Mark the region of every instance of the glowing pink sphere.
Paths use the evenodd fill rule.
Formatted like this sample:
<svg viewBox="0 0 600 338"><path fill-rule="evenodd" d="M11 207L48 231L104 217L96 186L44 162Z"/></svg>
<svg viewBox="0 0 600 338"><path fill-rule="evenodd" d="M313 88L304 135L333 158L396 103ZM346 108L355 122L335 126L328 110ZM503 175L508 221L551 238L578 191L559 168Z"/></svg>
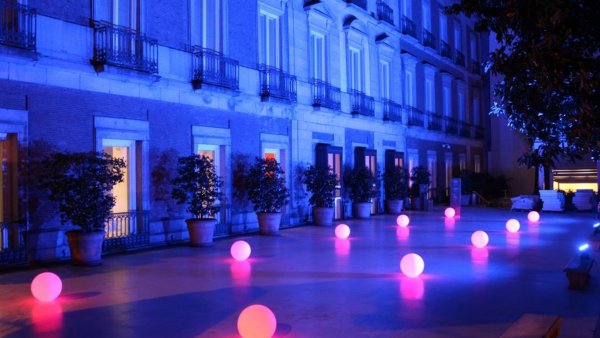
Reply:
<svg viewBox="0 0 600 338"><path fill-rule="evenodd" d="M237 323L238 333L244 338L269 338L273 336L276 330L277 322L275 315L268 307L258 304L247 306L240 314Z"/></svg>
<svg viewBox="0 0 600 338"><path fill-rule="evenodd" d="M43 272L45 273L38 274L33 280L30 287L32 295L38 300L44 302L50 302L55 300L60 294L62 290L62 282L59 276L51 272Z"/></svg>
<svg viewBox="0 0 600 338"><path fill-rule="evenodd" d="M540 216L538 212L536 211L530 211L528 214L528 220L531 222L538 222L540 218Z"/></svg>
<svg viewBox="0 0 600 338"><path fill-rule="evenodd" d="M350 229L348 225L344 224L340 224L336 226L335 230L335 234L337 238L341 239L345 239L349 237L350 233Z"/></svg>
<svg viewBox="0 0 600 338"><path fill-rule="evenodd" d="M445 209L444 214L447 218L452 218L454 217L456 213L454 209L455 208L449 207Z"/></svg>
<svg viewBox="0 0 600 338"><path fill-rule="evenodd" d="M401 270L406 277L414 278L418 277L422 273L424 269L424 262L422 258L417 254L413 253L409 253L404 256L401 260L400 265Z"/></svg>
<svg viewBox="0 0 600 338"><path fill-rule="evenodd" d="M230 253L233 258L238 261L243 261L247 259L250 255L251 253L251 248L249 244L245 241L241 240L238 240L232 244L230 249Z"/></svg>
<svg viewBox="0 0 600 338"><path fill-rule="evenodd" d="M509 232L514 233L518 232L520 228L520 224L518 220L514 219L509 219L506 223L506 228Z"/></svg>
<svg viewBox="0 0 600 338"><path fill-rule="evenodd" d="M473 245L479 248L483 248L487 245L489 241L489 237L486 232L480 230L474 232L471 237L471 241Z"/></svg>
<svg viewBox="0 0 600 338"><path fill-rule="evenodd" d="M409 225L410 221L409 217L406 215L399 215L397 218L397 225L401 227L405 227Z"/></svg>

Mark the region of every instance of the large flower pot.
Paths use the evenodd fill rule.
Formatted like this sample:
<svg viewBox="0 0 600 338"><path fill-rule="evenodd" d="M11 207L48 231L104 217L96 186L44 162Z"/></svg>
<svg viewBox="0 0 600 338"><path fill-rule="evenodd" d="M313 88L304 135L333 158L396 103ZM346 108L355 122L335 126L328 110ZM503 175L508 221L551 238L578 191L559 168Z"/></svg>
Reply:
<svg viewBox="0 0 600 338"><path fill-rule="evenodd" d="M66 233L70 249L72 264L76 265L91 266L101 264L102 247L104 236L104 231L85 232L79 231L69 231Z"/></svg>
<svg viewBox="0 0 600 338"><path fill-rule="evenodd" d="M259 226L259 233L262 235L279 235L279 229L282 213L257 213L258 222Z"/></svg>
<svg viewBox="0 0 600 338"><path fill-rule="evenodd" d="M358 203L353 203L353 205L354 217L363 219L368 218L371 216L371 212L372 204L371 202L362 202Z"/></svg>
<svg viewBox="0 0 600 338"><path fill-rule="evenodd" d="M190 240L190 245L196 247L210 246L213 245L213 241L214 231L216 223L216 219L187 219L186 222L188 229Z"/></svg>
<svg viewBox="0 0 600 338"><path fill-rule="evenodd" d="M401 213L403 206L403 200L386 200L386 204L387 212L391 214L397 214Z"/></svg>
<svg viewBox="0 0 600 338"><path fill-rule="evenodd" d="M333 226L334 208L320 207L314 207L313 210L313 218L315 225L322 226Z"/></svg>

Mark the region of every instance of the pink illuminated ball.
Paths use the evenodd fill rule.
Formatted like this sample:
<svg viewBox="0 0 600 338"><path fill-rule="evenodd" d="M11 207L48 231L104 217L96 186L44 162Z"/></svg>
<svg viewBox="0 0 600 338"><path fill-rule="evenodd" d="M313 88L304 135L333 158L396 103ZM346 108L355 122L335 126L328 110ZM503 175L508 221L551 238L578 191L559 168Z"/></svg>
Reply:
<svg viewBox="0 0 600 338"><path fill-rule="evenodd" d="M244 338L269 338L273 336L276 330L277 322L276 318L272 311L266 306L258 304L247 306L240 314L237 323L238 333Z"/></svg>
<svg viewBox="0 0 600 338"><path fill-rule="evenodd" d="M251 248L250 246L247 242L242 240L238 240L231 245L230 251L231 255L235 260L239 261L243 261L247 259L250 255L251 253Z"/></svg>
<svg viewBox="0 0 600 338"><path fill-rule="evenodd" d="M408 277L412 278L416 278L423 272L424 268L424 261L418 254L412 253L407 254L401 259L400 266L402 273Z"/></svg>
<svg viewBox="0 0 600 338"><path fill-rule="evenodd" d="M62 282L59 276L51 272L43 272L45 273L38 274L33 280L30 287L32 295L38 300L44 302L50 302L55 300L60 294L62 290Z"/></svg>
<svg viewBox="0 0 600 338"><path fill-rule="evenodd" d="M540 218L540 216L538 212L536 211L532 211L528 213L528 220L531 222L538 222Z"/></svg>
<svg viewBox="0 0 600 338"><path fill-rule="evenodd" d="M456 213L454 209L450 207L449 207L445 209L444 214L447 218L452 218L454 217Z"/></svg>
<svg viewBox="0 0 600 338"><path fill-rule="evenodd" d="M480 230L474 232L471 237L471 241L473 245L479 248L481 248L485 247L488 243L489 242L489 238L486 232Z"/></svg>
<svg viewBox="0 0 600 338"><path fill-rule="evenodd" d="M520 224L518 220L514 219L509 219L506 223L506 228L509 232L514 233L518 232L520 228Z"/></svg>
<svg viewBox="0 0 600 338"><path fill-rule="evenodd" d="M341 239L345 239L349 237L350 233L350 228L345 224L340 224L336 226L335 230L335 234L337 238Z"/></svg>
<svg viewBox="0 0 600 338"><path fill-rule="evenodd" d="M397 225L401 227L405 227L409 225L410 221L409 217L406 215L399 215L397 218Z"/></svg>

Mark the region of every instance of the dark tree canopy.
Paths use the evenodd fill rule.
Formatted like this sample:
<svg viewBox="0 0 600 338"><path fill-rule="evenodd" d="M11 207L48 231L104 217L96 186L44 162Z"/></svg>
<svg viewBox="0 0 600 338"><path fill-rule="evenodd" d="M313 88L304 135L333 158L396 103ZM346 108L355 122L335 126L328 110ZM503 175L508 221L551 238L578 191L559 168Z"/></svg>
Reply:
<svg viewBox="0 0 600 338"><path fill-rule="evenodd" d="M509 126L524 134L532 149L521 157L520 162L529 166L553 166L556 159L566 157L575 160L586 154L598 156L600 136L600 0L461 0L445 10L451 14L461 13L475 18L475 29L479 31L489 31L496 34L498 48L492 51L486 69L504 78L493 90L500 101L492 106L492 113L506 114Z"/></svg>

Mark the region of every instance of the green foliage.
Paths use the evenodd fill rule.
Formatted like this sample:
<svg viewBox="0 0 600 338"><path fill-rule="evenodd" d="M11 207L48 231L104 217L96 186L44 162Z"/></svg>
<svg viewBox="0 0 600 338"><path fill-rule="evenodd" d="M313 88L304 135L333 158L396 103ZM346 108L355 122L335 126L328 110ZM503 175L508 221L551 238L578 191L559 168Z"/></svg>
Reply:
<svg viewBox="0 0 600 338"><path fill-rule="evenodd" d="M406 184L406 179L407 175L404 169L395 165L392 170L386 170L384 174L384 183L386 199L389 200L401 200L405 198L407 185Z"/></svg>
<svg viewBox="0 0 600 338"><path fill-rule="evenodd" d="M350 189L349 196L354 203L366 203L371 201L371 198L376 197L378 193L376 186L376 179L370 170L364 166L351 169L348 167L345 168L344 185Z"/></svg>
<svg viewBox="0 0 600 338"><path fill-rule="evenodd" d="M254 165L249 168L245 178L245 183L250 201L254 204L254 208L255 212L260 212L271 213L280 212L283 206L287 203L288 191L285 185L285 179L284 172L277 161L274 159L263 159L257 157Z"/></svg>
<svg viewBox="0 0 600 338"><path fill-rule="evenodd" d="M410 188L409 193L411 197L418 197L420 190L420 185L430 185L430 177L431 175L428 170L427 166L418 166L413 168L412 167L410 179L413 183Z"/></svg>
<svg viewBox="0 0 600 338"><path fill-rule="evenodd" d="M194 217L202 219L212 218L219 209L215 205L216 200L220 197L220 191L222 183L220 177L216 174L214 165L211 159L205 156L193 155L181 157L178 160L177 172L178 176L173 179L172 197L176 199L178 204L188 203L187 211L191 213Z"/></svg>
<svg viewBox="0 0 600 338"><path fill-rule="evenodd" d="M52 154L42 162L46 170L47 175L41 177L40 187L49 191L49 199L58 203L61 220L63 224L69 221L74 225L80 227L85 232L103 230L105 221L115 203L115 198L110 193L114 185L123 180L123 170L126 166L122 159L114 158L107 154L94 152L64 153L57 152Z"/></svg>
<svg viewBox="0 0 600 338"><path fill-rule="evenodd" d="M335 195L335 190L338 183L337 177L332 171L330 167L326 168L317 168L311 165L304 171L302 183L306 185L308 191L312 193L312 195L309 200L310 204L316 207L321 207L332 208Z"/></svg>
<svg viewBox="0 0 600 338"><path fill-rule="evenodd" d="M494 176L488 173L477 173L465 170L461 172L462 183L462 194L469 194L475 191L480 194L485 198L489 200L504 197L504 193L508 190L508 182L505 176L502 175L498 176Z"/></svg>

